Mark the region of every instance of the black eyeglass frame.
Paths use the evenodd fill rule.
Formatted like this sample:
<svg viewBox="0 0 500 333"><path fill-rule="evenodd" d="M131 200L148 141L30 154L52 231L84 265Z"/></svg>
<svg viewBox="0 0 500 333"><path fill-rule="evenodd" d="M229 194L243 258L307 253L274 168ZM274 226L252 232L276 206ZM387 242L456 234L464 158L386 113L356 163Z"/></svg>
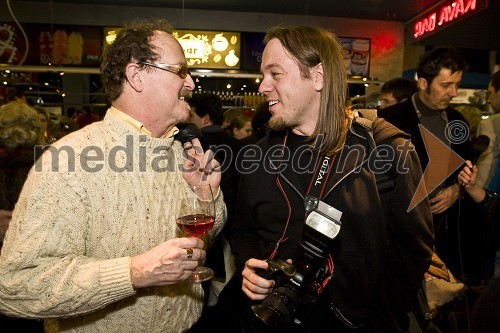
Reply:
<svg viewBox="0 0 500 333"><path fill-rule="evenodd" d="M184 79L189 75L191 75L190 71L188 70L188 66L185 64L177 64L173 65L164 63L158 63L158 64L147 62L139 62L139 64L141 64L152 67L160 69L175 74L181 78Z"/></svg>

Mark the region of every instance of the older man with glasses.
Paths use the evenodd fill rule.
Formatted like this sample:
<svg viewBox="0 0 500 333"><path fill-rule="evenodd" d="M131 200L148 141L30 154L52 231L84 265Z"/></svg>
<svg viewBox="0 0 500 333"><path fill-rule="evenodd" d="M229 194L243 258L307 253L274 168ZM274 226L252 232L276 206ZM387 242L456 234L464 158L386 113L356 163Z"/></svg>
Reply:
<svg viewBox="0 0 500 333"><path fill-rule="evenodd" d="M216 197L215 225L205 242L215 236L225 223L226 210L219 186L220 178L219 165L208 151L204 153L197 138L183 146L174 137L177 123L185 121L189 115L188 99L194 87L181 46L173 36L171 26L163 20L150 21L140 20L125 27L104 53L101 69L104 86L111 105L103 121L94 123L60 140L43 155L29 176L13 215L0 260L0 311L12 316L45 319L45 332L185 332L200 318L203 302L203 291L200 284L188 279L205 255L205 244L201 239L181 237L175 222L181 198L196 196L190 187L203 182L209 182Z"/></svg>

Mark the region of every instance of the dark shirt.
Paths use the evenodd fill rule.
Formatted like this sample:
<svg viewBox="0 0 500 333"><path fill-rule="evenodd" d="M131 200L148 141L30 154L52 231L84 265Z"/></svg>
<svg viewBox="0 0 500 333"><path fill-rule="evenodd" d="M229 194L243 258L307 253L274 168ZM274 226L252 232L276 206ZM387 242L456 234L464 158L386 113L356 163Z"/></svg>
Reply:
<svg viewBox="0 0 500 333"><path fill-rule="evenodd" d="M229 225L233 219L235 203L239 179L239 174L236 168L236 158L239 152L242 147L242 143L228 135L219 125L211 125L201 129L205 148L210 148L215 154L214 158L221 164L221 178L220 187L224 197L224 201L226 205L228 214L227 221L220 235L225 234ZM207 251L207 255L205 265L213 269L217 277L225 277L225 267L222 246L219 236Z"/></svg>
<svg viewBox="0 0 500 333"><path fill-rule="evenodd" d="M92 123L100 120L100 118L97 114L91 113L89 114L82 114L77 117L75 121L77 125L81 128Z"/></svg>
<svg viewBox="0 0 500 333"><path fill-rule="evenodd" d="M34 148L21 148L11 151L0 148L0 209L13 210L29 172L35 161L34 152Z"/></svg>
<svg viewBox="0 0 500 333"><path fill-rule="evenodd" d="M222 174L221 181L221 189L224 195L225 202L228 210L228 220L230 220L233 211L239 178L239 174L236 169L235 162L238 154L243 145L239 140L235 139L229 135L218 125L211 125L201 129L202 134L211 150L215 152L215 158L221 165Z"/></svg>

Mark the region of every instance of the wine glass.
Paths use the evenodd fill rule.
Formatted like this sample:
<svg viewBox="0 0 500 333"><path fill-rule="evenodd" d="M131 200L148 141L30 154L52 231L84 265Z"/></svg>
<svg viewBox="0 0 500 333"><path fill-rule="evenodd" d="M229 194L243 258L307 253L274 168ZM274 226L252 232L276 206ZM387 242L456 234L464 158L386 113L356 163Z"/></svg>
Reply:
<svg viewBox="0 0 500 333"><path fill-rule="evenodd" d="M178 227L186 236L191 237L199 238L208 232L213 227L215 220L215 203L211 187L209 183L204 183L200 185L190 186L195 195L181 199L178 215L176 222ZM199 266L193 271L192 280L196 282L202 282L211 279L214 275L213 270L207 267Z"/></svg>

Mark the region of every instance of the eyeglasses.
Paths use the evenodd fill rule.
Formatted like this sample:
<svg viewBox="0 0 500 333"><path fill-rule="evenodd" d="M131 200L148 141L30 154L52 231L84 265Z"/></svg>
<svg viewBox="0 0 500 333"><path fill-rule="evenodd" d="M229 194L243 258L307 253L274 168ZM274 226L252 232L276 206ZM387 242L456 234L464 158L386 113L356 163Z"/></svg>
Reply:
<svg viewBox="0 0 500 333"><path fill-rule="evenodd" d="M186 64L178 64L174 65L166 64L160 64L162 63L157 64L146 62L141 62L139 63L148 66L153 67L173 73L180 77L180 78L185 79L190 73Z"/></svg>

